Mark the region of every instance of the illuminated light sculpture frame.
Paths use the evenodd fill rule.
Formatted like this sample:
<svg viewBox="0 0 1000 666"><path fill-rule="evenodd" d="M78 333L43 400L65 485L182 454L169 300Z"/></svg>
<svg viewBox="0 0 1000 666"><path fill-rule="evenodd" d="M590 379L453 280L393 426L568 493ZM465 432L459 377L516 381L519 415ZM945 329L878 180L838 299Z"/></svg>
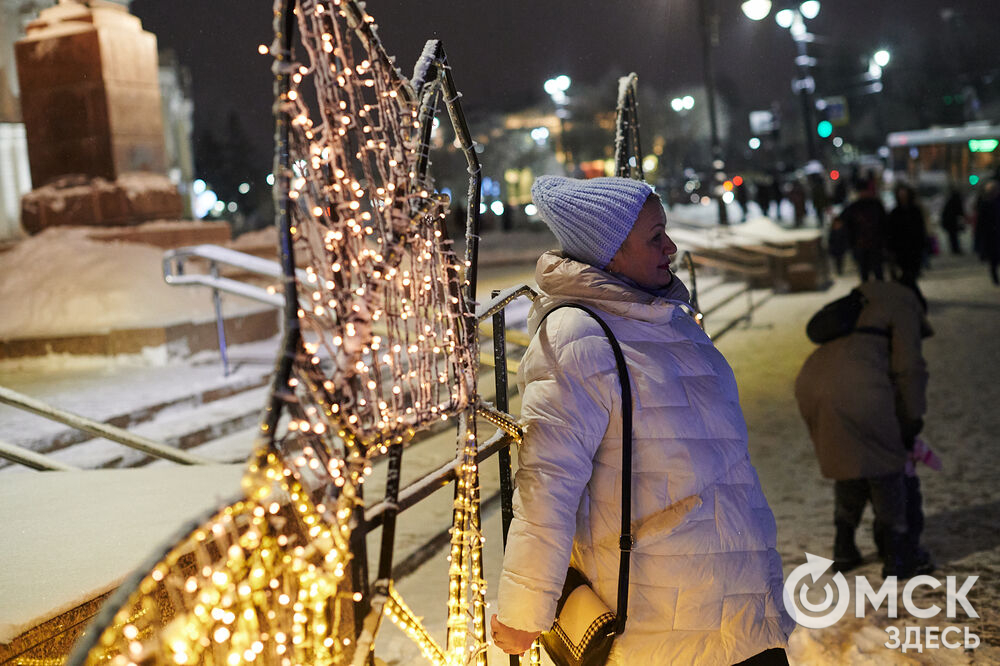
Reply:
<svg viewBox="0 0 1000 666"><path fill-rule="evenodd" d="M428 41L411 83L400 74L378 39L373 18L354 0L276 0L274 8L275 138L275 198L286 299L284 339L256 447L243 480L243 494L194 523L119 588L70 655L69 664L227 664L368 663L381 618L389 615L420 645L429 661L448 664L485 663L485 584L482 577L477 464L521 437L513 418L480 402L476 389L478 349L477 320L492 315L524 290L502 295L475 312L481 171L442 46ZM452 479L456 481L449 577L447 643L437 646L392 586L391 573L396 514ZM427 175L431 119L442 95L470 169L465 266L455 259L443 231L446 199L436 194ZM455 460L401 493L399 475L404 444L419 428L457 415L460 435ZM362 490L373 456L389 456L385 500L365 513ZM369 591L365 534L382 526L377 579ZM481 447L474 430L477 414L501 429ZM309 58L305 64L294 61L292 43L296 27ZM307 280L296 281L296 253L307 258ZM283 418L286 434L277 435Z"/></svg>
<svg viewBox="0 0 1000 666"><path fill-rule="evenodd" d="M619 79L616 109L615 156L615 174L620 177L644 179L641 145L639 134L638 105L637 95L638 77L634 72ZM685 250L681 258L682 263L688 271L689 279L690 302L693 317L704 328L704 316L699 307L695 265L690 252Z"/></svg>
<svg viewBox="0 0 1000 666"><path fill-rule="evenodd" d="M637 92L638 77L635 73L631 73L619 79L618 93L616 107L615 161L615 176L644 180L639 132ZM630 161L634 161L635 166L630 165Z"/></svg>

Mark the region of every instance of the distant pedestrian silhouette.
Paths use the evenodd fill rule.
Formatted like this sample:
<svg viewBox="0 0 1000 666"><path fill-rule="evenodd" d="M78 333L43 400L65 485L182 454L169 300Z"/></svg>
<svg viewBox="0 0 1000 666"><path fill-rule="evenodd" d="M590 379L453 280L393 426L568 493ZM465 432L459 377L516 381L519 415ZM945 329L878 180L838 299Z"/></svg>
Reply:
<svg viewBox="0 0 1000 666"><path fill-rule="evenodd" d="M887 217L885 209L877 195L874 180L867 180L860 183L858 198L844 209L841 215L847 230L848 242L859 271L862 282L867 281L870 275L879 280L884 279L883 268L885 250Z"/></svg>
<svg viewBox="0 0 1000 666"><path fill-rule="evenodd" d="M832 220L828 236L827 250L834 263L838 277L843 275L843 269L844 257L849 248L849 241L846 226L842 218L839 215Z"/></svg>
<svg viewBox="0 0 1000 666"><path fill-rule="evenodd" d="M965 213L962 196L957 187L952 186L945 204L942 210L940 220L941 226L948 234L951 252L956 255L962 254L959 235L964 225Z"/></svg>
<svg viewBox="0 0 1000 666"><path fill-rule="evenodd" d="M916 281L919 276L927 247L927 235L924 217L913 189L904 183L895 187L896 206L889 215L888 221L887 247L893 264L893 268L900 282L916 290Z"/></svg>
<svg viewBox="0 0 1000 666"><path fill-rule="evenodd" d="M987 182L983 188L977 204L976 219L976 248L980 258L989 264L990 275L994 284L1000 285L1000 276L998 276L998 265L1000 265L1000 182L994 179Z"/></svg>

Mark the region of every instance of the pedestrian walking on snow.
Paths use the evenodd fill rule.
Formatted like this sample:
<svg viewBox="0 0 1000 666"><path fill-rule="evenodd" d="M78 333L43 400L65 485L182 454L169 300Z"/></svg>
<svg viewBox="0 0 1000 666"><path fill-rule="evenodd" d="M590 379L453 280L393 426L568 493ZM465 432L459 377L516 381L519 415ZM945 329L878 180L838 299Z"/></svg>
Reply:
<svg viewBox="0 0 1000 666"><path fill-rule="evenodd" d="M887 216L885 209L878 197L874 180L867 180L860 184L858 198L844 209L840 215L846 225L849 245L858 268L862 282L867 281L870 275L878 280L883 280L883 264L885 256Z"/></svg>
<svg viewBox="0 0 1000 666"><path fill-rule="evenodd" d="M1000 265L1000 181L994 179L987 182L983 188L978 201L976 211L976 248L980 258L988 263L991 278L994 284L1000 285L1000 275L997 270Z"/></svg>
<svg viewBox="0 0 1000 666"><path fill-rule="evenodd" d="M924 419L928 375L921 348L922 338L932 333L919 298L911 288L895 282L865 281L851 296L862 309L849 311L857 320L818 338L825 341L806 360L795 382L795 393L801 414L809 430L823 477L834 480L834 569L846 572L863 562L854 537L867 502L871 502L875 515L875 540L884 563L883 576L909 577L934 568L919 542L923 521L918 477L906 475L907 464ZM810 322L810 333L817 333Z"/></svg>
<svg viewBox="0 0 1000 666"><path fill-rule="evenodd" d="M601 317L619 341L630 378L633 416L630 471L632 544L628 553L627 624L614 641L608 664L788 664L784 649L794 624L782 605L782 561L776 550L776 526L748 454L747 433L732 369L691 315L687 288L669 269L676 247L666 232L663 205L644 182L621 178L572 179L545 176L536 180L531 193L543 219L558 238L562 251L542 254L535 273L540 293L528 315L532 338L519 369L524 437L518 453L514 509L499 587L499 613L490 621L495 643L509 654L523 653L537 636L551 627L569 564L582 573L604 605L617 612L622 510L623 398L614 354L601 325L587 313L569 306L545 315L562 303L583 304Z"/></svg>
<svg viewBox="0 0 1000 666"><path fill-rule="evenodd" d="M843 275L844 256L847 252L849 248L847 229L842 219L839 215L834 217L831 223L828 235L827 248L829 254L833 260L838 277Z"/></svg>
<svg viewBox="0 0 1000 666"><path fill-rule="evenodd" d="M896 207L889 213L888 222L887 246L900 282L914 288L921 271L927 247L927 232L923 213L913 189L909 185L901 184L895 188Z"/></svg>
<svg viewBox="0 0 1000 666"><path fill-rule="evenodd" d="M962 253L959 239L959 235L964 225L965 213L963 200L961 194L957 188L953 186L943 207L940 218L941 227L945 230L948 235L952 254L958 255Z"/></svg>

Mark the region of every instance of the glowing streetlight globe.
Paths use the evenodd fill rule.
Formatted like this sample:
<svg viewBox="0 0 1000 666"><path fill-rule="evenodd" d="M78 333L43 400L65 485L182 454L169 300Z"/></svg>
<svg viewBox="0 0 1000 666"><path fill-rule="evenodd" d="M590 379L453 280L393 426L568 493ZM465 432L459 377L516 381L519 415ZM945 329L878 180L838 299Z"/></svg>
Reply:
<svg viewBox="0 0 1000 666"><path fill-rule="evenodd" d="M763 20L769 13L771 9L771 0L747 0L740 5L743 12L750 20L758 21Z"/></svg>
<svg viewBox="0 0 1000 666"><path fill-rule="evenodd" d="M794 21L795 15L794 10L788 9L782 9L775 16L775 20L780 27L787 29L791 27Z"/></svg>
<svg viewBox="0 0 1000 666"><path fill-rule="evenodd" d="M816 18L820 10L820 2L817 0L807 0L800 5L799 10L803 17L809 20Z"/></svg>
<svg viewBox="0 0 1000 666"><path fill-rule="evenodd" d="M889 62L891 58L890 52L884 49L876 52L873 57L874 62L880 67L885 67Z"/></svg>
<svg viewBox="0 0 1000 666"><path fill-rule="evenodd" d="M567 91L571 84L571 79L566 75L560 75L546 81L543 86L545 92L551 95L558 95Z"/></svg>

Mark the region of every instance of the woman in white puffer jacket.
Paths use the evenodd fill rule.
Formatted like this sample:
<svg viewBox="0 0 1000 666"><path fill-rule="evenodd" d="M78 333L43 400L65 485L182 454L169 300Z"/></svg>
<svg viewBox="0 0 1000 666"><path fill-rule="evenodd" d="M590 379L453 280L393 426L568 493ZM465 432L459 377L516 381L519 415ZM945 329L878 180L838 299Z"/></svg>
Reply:
<svg viewBox="0 0 1000 666"><path fill-rule="evenodd" d="M532 188L533 199L564 251L545 253L539 260L535 276L542 295L534 302L528 323L533 336L519 369L525 437L519 451L514 511L499 589L499 615L492 618L493 641L511 655L522 652L552 624L569 563L585 575L598 595L613 611L616 605L621 521L621 395L613 352L597 321L576 308L562 308L539 324L543 315L561 302L579 303L596 311L607 322L622 346L632 383L633 406L632 525L636 543L631 553L627 627L615 642L609 662L625 664L788 664L783 648L794 624L782 606L782 561L775 549L777 528L748 455L747 434L732 369L687 311L688 291L668 267L676 248L666 233L663 206L647 184L625 178L574 179L541 176Z"/></svg>

